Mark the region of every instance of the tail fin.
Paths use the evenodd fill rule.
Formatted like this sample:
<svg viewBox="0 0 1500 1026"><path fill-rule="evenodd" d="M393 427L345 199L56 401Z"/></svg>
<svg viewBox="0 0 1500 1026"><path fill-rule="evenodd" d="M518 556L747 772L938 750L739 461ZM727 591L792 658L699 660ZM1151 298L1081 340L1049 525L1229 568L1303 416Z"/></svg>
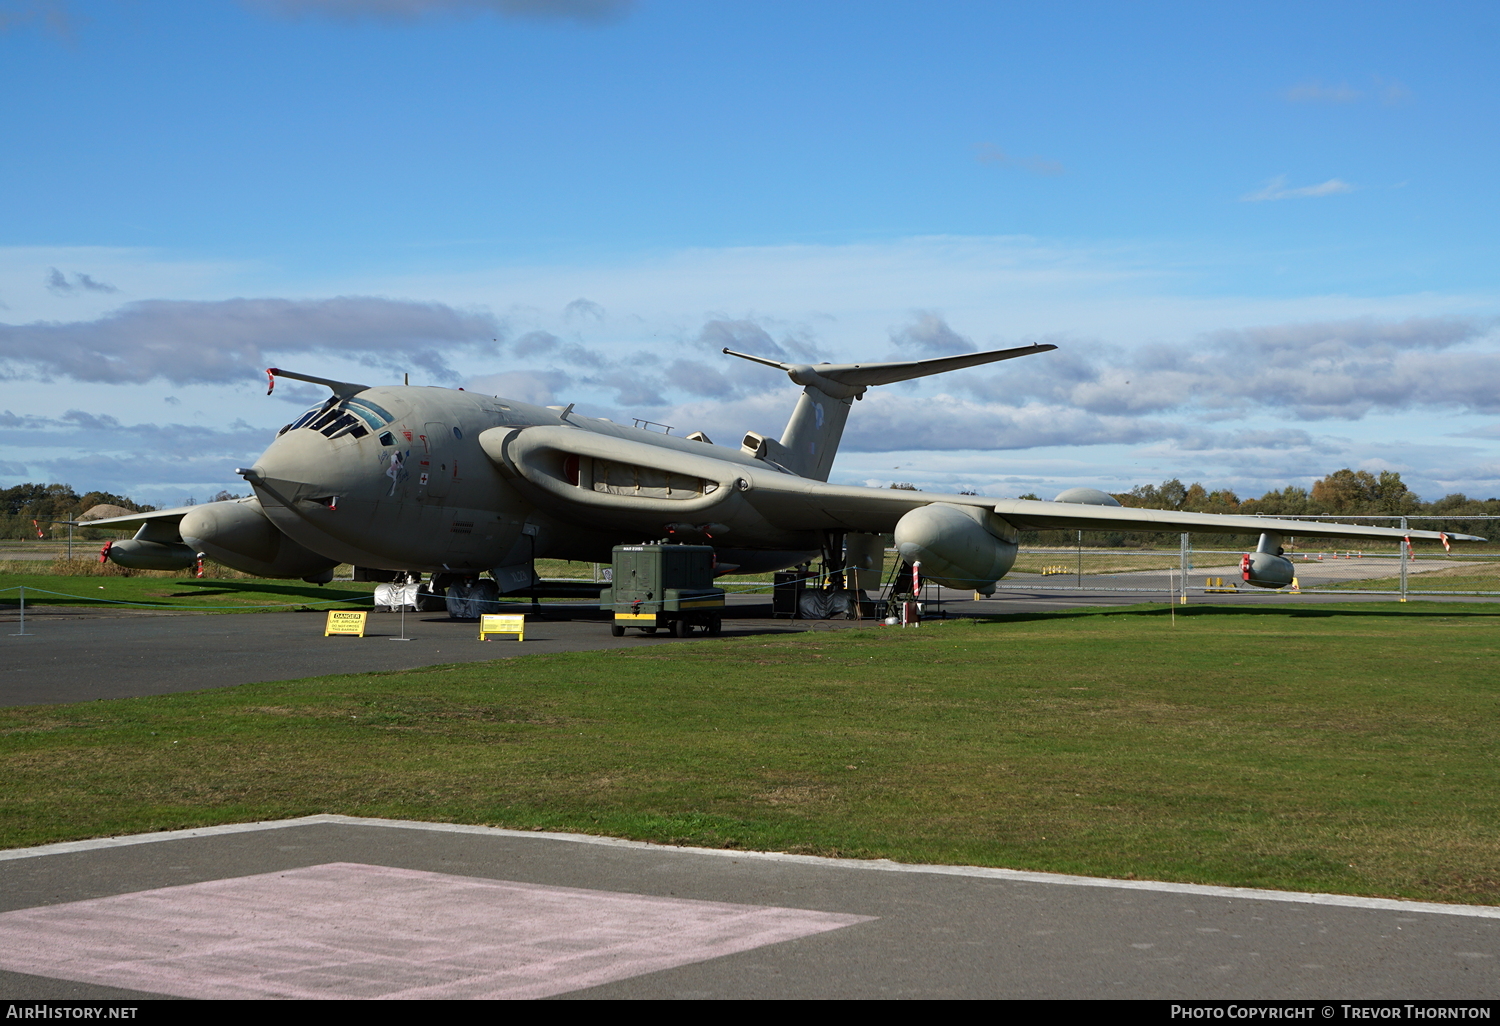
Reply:
<svg viewBox="0 0 1500 1026"><path fill-rule="evenodd" d="M753 432L746 435L743 448L780 465L802 477L827 482L853 400L862 398L866 388L1054 350L1056 345L1044 344L916 361L817 365L789 364L724 349L724 353L783 370L792 381L805 387L779 443Z"/></svg>

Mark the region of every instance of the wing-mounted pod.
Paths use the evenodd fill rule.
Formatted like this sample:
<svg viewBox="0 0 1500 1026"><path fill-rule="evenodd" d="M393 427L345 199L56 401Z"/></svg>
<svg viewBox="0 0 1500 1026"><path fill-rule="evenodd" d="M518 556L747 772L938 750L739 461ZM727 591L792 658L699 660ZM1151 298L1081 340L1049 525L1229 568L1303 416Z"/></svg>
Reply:
<svg viewBox="0 0 1500 1026"><path fill-rule="evenodd" d="M1282 556L1281 536L1276 534L1262 534L1256 552L1246 554L1242 557L1241 570L1243 580L1255 587L1268 588L1282 588L1291 584L1296 574L1294 565Z"/></svg>
<svg viewBox="0 0 1500 1026"><path fill-rule="evenodd" d="M202 553L231 568L257 576L328 581L337 562L298 545L271 524L254 497L90 521L85 526L103 528L139 528L133 539L108 542L101 551L101 558L134 569L176 570L190 567Z"/></svg>
<svg viewBox="0 0 1500 1026"><path fill-rule="evenodd" d="M91 528L120 529L137 528L135 535L131 539L107 541L100 550L99 562L113 562L128 569L157 570L181 570L192 566L198 557L198 552L185 543L178 531L178 523L193 507L171 509L80 521L79 526Z"/></svg>
<svg viewBox="0 0 1500 1026"><path fill-rule="evenodd" d="M745 436L744 450L756 456L767 459L799 476L827 482L852 402L861 398L869 386L882 385L1054 350L1055 345L1043 344L1031 346L915 361L837 364L789 364L724 349L723 353L784 370L792 381L805 387L779 443L753 432Z"/></svg>
<svg viewBox="0 0 1500 1026"><path fill-rule="evenodd" d="M937 502L906 512L895 525L894 538L897 549L907 563L919 563L922 576L945 586L990 594L994 592L997 581L1007 573L1015 562L1018 546L1018 535L1014 527L992 512L980 507Z"/></svg>
<svg viewBox="0 0 1500 1026"><path fill-rule="evenodd" d="M117 541L107 541L100 551L100 563L111 562L130 569L176 571L192 567L197 559L197 551L175 538L175 533L159 528L151 529L144 526L132 539ZM152 533L159 537L149 537Z"/></svg>
<svg viewBox="0 0 1500 1026"><path fill-rule="evenodd" d="M275 527L262 511L257 498L210 503L192 508L179 522L178 529L184 542L224 565L256 576L278 578L317 578L332 571L338 562L317 554L298 544Z"/></svg>

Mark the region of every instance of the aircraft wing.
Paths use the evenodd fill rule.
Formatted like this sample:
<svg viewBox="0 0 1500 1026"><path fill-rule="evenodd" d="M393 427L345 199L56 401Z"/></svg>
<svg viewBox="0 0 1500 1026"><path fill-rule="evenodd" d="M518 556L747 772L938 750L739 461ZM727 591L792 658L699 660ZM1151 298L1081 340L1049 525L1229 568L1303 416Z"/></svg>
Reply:
<svg viewBox="0 0 1500 1026"><path fill-rule="evenodd" d="M748 499L772 522L784 527L828 527L872 533L889 533L905 512L935 502L988 509L1021 530L1105 530L1139 532L1182 532L1232 534L1272 533L1303 538L1364 538L1391 541L1402 539L1440 540L1444 534L1435 531L1253 516L1215 514L986 497L832 485L789 476L756 474ZM1448 540L1485 541L1482 537L1449 533Z"/></svg>
<svg viewBox="0 0 1500 1026"><path fill-rule="evenodd" d="M538 496L578 519L601 523L635 523L648 533L671 521L734 521L734 509L751 508L757 521L790 533L829 529L881 534L892 532L903 514L936 502L990 510L1021 530L1061 529L1234 534L1272 533L1301 537L1439 540L1440 532L1252 516L1224 515L834 485L787 473L736 452L726 459L722 448L673 439L670 445L609 436L562 425L491 429L480 435L480 443L492 460L535 488ZM639 484L655 479L657 487L613 487L601 478L605 466ZM1450 540L1485 540L1474 536L1448 534ZM592 460L592 472L578 461Z"/></svg>
<svg viewBox="0 0 1500 1026"><path fill-rule="evenodd" d="M1437 541L1445 535L1436 531L1335 523L1330 521L1296 520L1271 517L1200 513L1012 499L998 501L990 508L1017 527L1032 530L1064 528L1068 529L1132 531L1136 532L1163 531L1239 534L1272 533L1301 537L1354 538L1397 540L1403 537ZM1482 537L1449 533L1448 540L1485 541Z"/></svg>
<svg viewBox="0 0 1500 1026"><path fill-rule="evenodd" d="M77 520L73 522L75 526L92 528L97 527L118 530L137 529L149 523L155 523L164 526L175 526L188 513L198 507L185 506L171 509L136 513L124 516L87 520Z"/></svg>

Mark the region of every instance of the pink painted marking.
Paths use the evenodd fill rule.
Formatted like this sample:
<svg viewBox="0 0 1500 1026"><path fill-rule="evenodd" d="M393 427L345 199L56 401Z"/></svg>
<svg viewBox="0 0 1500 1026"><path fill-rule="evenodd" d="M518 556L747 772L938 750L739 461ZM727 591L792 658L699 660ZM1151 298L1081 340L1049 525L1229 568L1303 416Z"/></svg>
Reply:
<svg viewBox="0 0 1500 1026"><path fill-rule="evenodd" d="M868 921L872 917L525 884L359 864L335 863L301 869L172 887L0 914L0 967L23 973L195 998L540 998Z"/></svg>

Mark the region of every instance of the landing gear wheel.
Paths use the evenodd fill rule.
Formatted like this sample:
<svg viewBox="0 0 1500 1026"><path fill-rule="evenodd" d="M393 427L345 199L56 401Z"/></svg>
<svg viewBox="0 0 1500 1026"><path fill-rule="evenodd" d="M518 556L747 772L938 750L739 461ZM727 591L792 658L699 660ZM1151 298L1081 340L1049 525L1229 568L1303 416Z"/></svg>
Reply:
<svg viewBox="0 0 1500 1026"><path fill-rule="evenodd" d="M669 626L669 631L674 637L681 638L687 637L691 629L691 625L686 620L680 619L674 619Z"/></svg>
<svg viewBox="0 0 1500 1026"><path fill-rule="evenodd" d="M611 633L613 637L621 637L625 634L625 630L624 626L617 624L611 624Z"/></svg>

